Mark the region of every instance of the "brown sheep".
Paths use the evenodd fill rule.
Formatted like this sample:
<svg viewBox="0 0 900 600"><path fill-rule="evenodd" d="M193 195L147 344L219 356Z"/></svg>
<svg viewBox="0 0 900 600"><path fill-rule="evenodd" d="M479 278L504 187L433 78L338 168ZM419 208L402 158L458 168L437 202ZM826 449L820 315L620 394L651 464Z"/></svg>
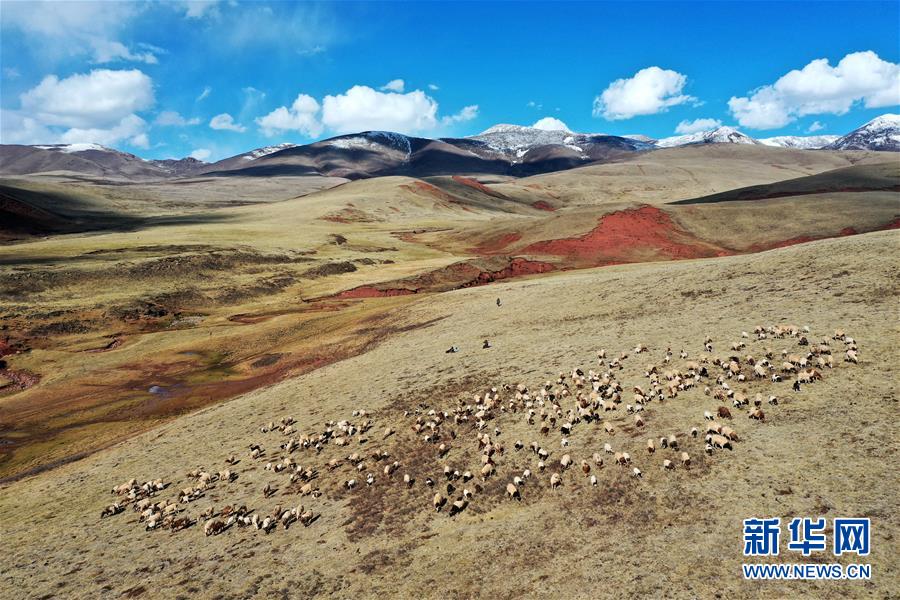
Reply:
<svg viewBox="0 0 900 600"><path fill-rule="evenodd" d="M725 418L729 419L733 418L728 408L724 406L720 406L719 408L718 406L717 414L719 418Z"/></svg>

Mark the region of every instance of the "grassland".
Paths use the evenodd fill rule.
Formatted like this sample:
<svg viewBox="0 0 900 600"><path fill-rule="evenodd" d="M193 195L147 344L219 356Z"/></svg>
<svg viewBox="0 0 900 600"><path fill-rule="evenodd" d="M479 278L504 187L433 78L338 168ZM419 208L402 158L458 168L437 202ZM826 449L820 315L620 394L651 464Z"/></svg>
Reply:
<svg viewBox="0 0 900 600"><path fill-rule="evenodd" d="M886 231L804 244L754 254L699 260L624 265L552 274L437 294L352 301L353 306L389 307L382 325L394 331L362 353L172 420L99 453L0 488L0 525L8 548L0 560L0 590L8 597L209 597L232 598L288 596L500 597L729 597L790 598L892 597L898 589L894 563L898 552L897 477L892 460L900 443L893 425L897 399L895 369L898 354L896 232ZM646 362L660 362L666 347L700 355L704 336L711 335L718 353L756 324L807 324L816 340L841 326L860 343L860 365L838 362L822 381L794 393L788 384L746 383L746 391L778 394L780 405L768 408L765 424L737 415L733 424L742 437L733 451L704 455L701 443L685 434L716 403L696 389L648 408L646 430L635 431L627 416L615 415L616 433L608 437L596 424L578 428L569 438L574 458L588 457L607 441L630 452L645 475L638 481L613 464L596 471L601 485L592 489L580 473L565 473L562 489L551 492L544 472L524 485L522 503L503 499L503 487L515 471L535 464L530 454L510 451L498 463L499 472L461 515L452 518L432 510L424 476L440 477L441 464L473 469L477 449L466 430L443 460L415 439L402 412L420 407L450 407L489 386L523 382L532 389L574 367L592 368L599 347L614 353L647 343L649 355L626 359L618 376L624 387L643 382ZM748 583L740 578L742 518L761 516L869 516L873 521L872 581ZM98 521L99 510L111 500L109 488L131 477L166 479L175 491L187 483L185 472L198 466L218 470L232 451L241 457L236 482L218 485L186 510L195 513L210 504L241 503L265 513L276 503L302 502L322 516L312 525L271 534L233 528L216 537L205 537L197 525L181 532L145 532L133 512ZM399 432L385 442L375 435L363 451L386 449L420 480L411 488L385 481L350 492L340 486L351 468L326 469L327 461L353 450L328 447L320 454L301 453L296 459L319 470L320 498L300 498L282 488L273 499L262 499L262 485L285 481L246 456L248 443L262 443L275 458L280 435L259 433L260 425L290 414L304 431L314 431L359 409L370 410L378 431L389 424ZM664 455L643 453L645 438L676 431L693 459L691 468L667 473L658 467ZM497 418L502 442L537 439L559 458L559 432L541 439L520 415ZM751 342L747 353L794 348L795 340ZM454 343L461 352L449 356L443 350ZM494 343L488 351L479 346L484 338Z"/></svg>

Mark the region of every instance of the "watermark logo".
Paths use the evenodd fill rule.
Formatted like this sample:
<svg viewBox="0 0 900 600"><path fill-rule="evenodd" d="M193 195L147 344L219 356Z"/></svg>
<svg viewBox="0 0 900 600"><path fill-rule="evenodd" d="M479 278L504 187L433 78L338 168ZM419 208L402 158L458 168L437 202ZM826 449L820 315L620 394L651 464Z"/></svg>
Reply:
<svg viewBox="0 0 900 600"><path fill-rule="evenodd" d="M776 580L807 579L871 579L871 564L846 564L835 563L827 564L780 563L776 564L743 564L743 572L745 579ZM752 518L743 520L743 554L748 557L779 556L781 531L781 518ZM861 557L870 555L871 526L869 518L835 518L832 522L832 551L834 555L853 554ZM812 519L798 517L791 520L787 525L787 550L808 557L815 553L825 552L828 548L827 523L825 518Z"/></svg>

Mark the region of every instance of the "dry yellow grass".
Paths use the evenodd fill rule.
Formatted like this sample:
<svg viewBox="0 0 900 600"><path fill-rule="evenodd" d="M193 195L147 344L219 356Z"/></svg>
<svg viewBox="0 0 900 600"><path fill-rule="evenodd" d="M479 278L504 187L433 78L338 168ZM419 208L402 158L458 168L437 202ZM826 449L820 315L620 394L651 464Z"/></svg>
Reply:
<svg viewBox="0 0 900 600"><path fill-rule="evenodd" d="M758 254L706 260L632 265L558 274L429 296L391 311L386 324L398 330L366 353L182 417L86 459L0 488L0 527L7 550L0 559L0 594L23 598L121 596L238 598L283 596L464 598L729 597L791 598L890 597L897 594L896 559L900 532L897 501L896 364L900 342L897 326L897 232L884 232L812 243ZM427 488L382 482L351 492L339 491L347 470L327 471L325 461L353 450L327 447L321 455L300 454L297 461L319 467L322 498L283 496L262 500L262 485L285 481L245 456L248 443L261 442L275 457L280 436L258 433L260 424L291 414L310 433L363 407L372 412L377 431L390 423L399 433L382 443L375 434L366 451L387 447L420 480L439 475L442 462L411 436L399 411L415 406L444 407L494 384L523 382L534 388L560 371L592 367L598 347L617 353L644 342L651 348L648 357L628 358L619 377L625 388L644 381L642 371L649 358L659 361L666 346L699 354L704 335L712 335L718 353L756 324L808 324L817 340L841 326L860 343L860 365L839 364L821 381L794 394L786 382L775 389L782 403L768 410L766 424L734 417L741 439L733 452L706 457L697 441L681 438L695 461L690 470L662 473L660 451L650 459L643 452L646 434L683 433L716 404L697 389L647 409L647 432L633 437L620 414L613 444L630 451L645 477L636 481L611 464L599 472L600 486L592 490L580 474L566 473L562 490L551 493L542 474L524 487L521 504L501 499L512 470L534 465L532 456L510 450L514 439L539 439L519 416L498 419L508 452L498 463L500 473L459 517L433 513ZM754 516L871 516L873 580L867 582L748 582L741 580L741 519ZM131 511L100 521L99 510L112 499L108 489L129 478L162 478L174 484L161 497L175 496L188 470L201 465L218 471L231 451L241 455L237 482L218 486L188 510L238 502L267 513L276 502L302 502L322 515L314 524L269 534L238 528L207 539L197 525L179 533L144 532ZM600 450L607 436L593 425L575 431L570 452L578 459ZM445 459L467 469L476 451L467 433ZM559 433L541 443L559 457ZM775 351L795 345L794 340L770 340ZM748 391L771 390L770 384L747 383ZM461 347L459 355L443 353L452 343ZM490 339L495 347L481 351L482 339Z"/></svg>

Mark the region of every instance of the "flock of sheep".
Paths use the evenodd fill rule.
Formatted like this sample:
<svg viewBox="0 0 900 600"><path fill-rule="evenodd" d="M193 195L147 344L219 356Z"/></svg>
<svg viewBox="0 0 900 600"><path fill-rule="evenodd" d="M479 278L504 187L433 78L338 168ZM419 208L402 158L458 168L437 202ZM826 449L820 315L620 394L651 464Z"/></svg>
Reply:
<svg viewBox="0 0 900 600"><path fill-rule="evenodd" d="M224 459L222 471L195 469L186 474L187 485L172 498L160 499L170 485L158 479L141 483L133 479L111 489L117 500L101 510L101 518L114 517L130 506L146 530L168 529L174 532L201 523L205 535L217 535L235 526L270 533L280 525L286 530L295 522L308 527L321 516L300 503L294 508L278 504L266 512L232 504L195 511L190 510L214 488L227 486L238 478L237 465L245 460L268 481L259 491L262 498L319 498L326 478L343 494L355 494L358 487L393 486L430 499L431 509L456 516L483 495L501 495L520 501L535 486L553 489L579 481L593 487L602 486L598 475L608 462L639 479L654 462L664 471L691 468L690 447L710 455L725 449L732 450L741 438L731 424L736 413L758 422L766 421L765 411L778 405L778 395L757 393L751 399L744 383L754 380L763 386L791 382L794 391L823 378L824 371L834 367L835 355L854 365L859 361L857 343L839 329L829 338L812 341L808 328L782 325L756 328L752 334L744 331L725 356L715 356L711 339L707 336L697 357L667 349L660 359L641 368L645 381L626 389L617 377L625 361L650 352L644 344L610 358L604 349L597 353L597 368L584 372L579 367L533 389L521 384L495 387L440 409L423 404L403 412L404 426L399 432L392 427L377 427L366 410L355 410L350 419L328 422L319 431L302 433L300 425L288 416L260 427L265 442L251 444L242 459L233 454ZM675 401L697 403L697 426L656 436L645 433L659 405ZM631 437L646 437L644 459L612 446L617 429L625 430ZM582 431L598 449L574 455L573 437ZM694 387L716 404L715 410L703 410L695 397L676 400ZM419 449L418 461L405 454L392 455L400 436ZM504 435L506 425L532 431L537 439L527 442ZM768 347L768 340L789 340L795 348L776 351ZM758 346L757 357L747 351L748 342ZM549 450L551 434L560 449ZM599 448L598 436L610 439Z"/></svg>

